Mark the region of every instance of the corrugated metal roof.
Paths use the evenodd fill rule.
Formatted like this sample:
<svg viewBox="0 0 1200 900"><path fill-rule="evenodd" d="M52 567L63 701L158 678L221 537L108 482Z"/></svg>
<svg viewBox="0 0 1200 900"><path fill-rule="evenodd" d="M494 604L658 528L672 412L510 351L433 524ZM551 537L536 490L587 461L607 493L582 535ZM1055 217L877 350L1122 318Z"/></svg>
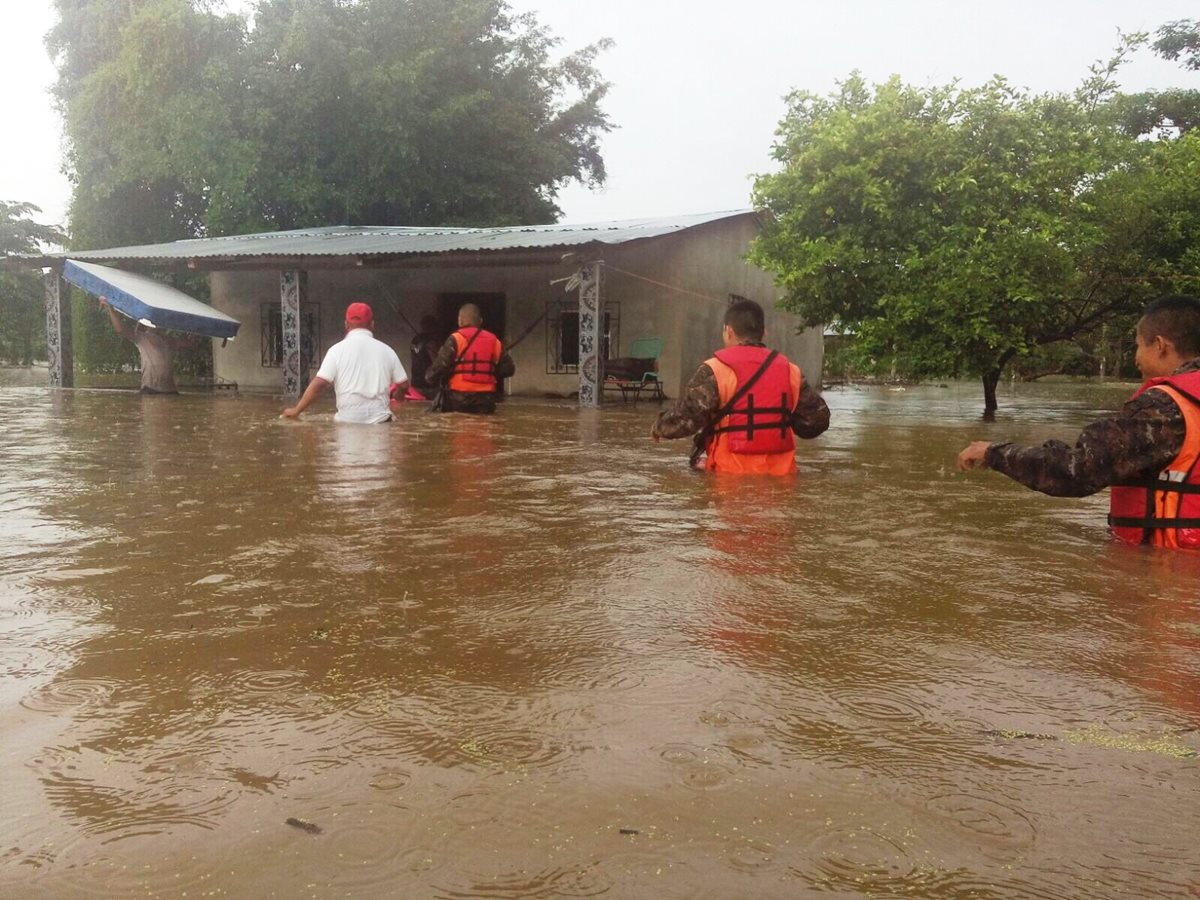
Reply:
<svg viewBox="0 0 1200 900"><path fill-rule="evenodd" d="M45 257L87 260L131 260L162 261L261 257L364 257L538 249L575 246L596 242L618 244L662 236L722 219L753 215L753 210L739 210L661 218L637 219L589 224L520 226L477 228L376 226L337 226L215 238L204 238L165 243L56 254Z"/></svg>

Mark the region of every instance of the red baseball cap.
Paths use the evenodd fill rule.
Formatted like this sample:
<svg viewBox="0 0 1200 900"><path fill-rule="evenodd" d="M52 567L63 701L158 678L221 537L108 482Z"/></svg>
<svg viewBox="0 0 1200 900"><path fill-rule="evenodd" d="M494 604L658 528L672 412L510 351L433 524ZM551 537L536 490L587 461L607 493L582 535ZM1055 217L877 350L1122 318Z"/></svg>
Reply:
<svg viewBox="0 0 1200 900"><path fill-rule="evenodd" d="M373 322L373 313L371 308L368 304L361 302L350 303L346 310L345 317L347 323L353 325L364 325Z"/></svg>

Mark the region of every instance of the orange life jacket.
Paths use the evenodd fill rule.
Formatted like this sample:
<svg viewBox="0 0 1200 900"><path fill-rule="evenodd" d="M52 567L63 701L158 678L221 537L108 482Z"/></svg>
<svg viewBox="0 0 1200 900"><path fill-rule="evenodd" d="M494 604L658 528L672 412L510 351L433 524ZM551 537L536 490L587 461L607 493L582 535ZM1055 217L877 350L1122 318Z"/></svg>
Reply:
<svg viewBox="0 0 1200 900"><path fill-rule="evenodd" d="M1173 461L1155 478L1112 486L1108 522L1115 537L1130 544L1146 544L1169 549L1200 549L1200 446L1200 372L1189 372L1181 375L1150 379L1135 393L1134 398L1151 389L1163 391L1173 399L1183 414L1186 428L1183 446Z"/></svg>
<svg viewBox="0 0 1200 900"><path fill-rule="evenodd" d="M708 441L706 468L717 471L756 474L783 475L795 470L794 441L790 417L799 400L802 377L801 369L781 355L777 355L743 395L737 399L728 415L717 422ZM734 397L759 371L772 351L765 347L741 345L720 350L706 363L716 376L721 407L727 406Z"/></svg>
<svg viewBox="0 0 1200 900"><path fill-rule="evenodd" d="M502 348L499 339L491 332L473 327L466 327L454 332L457 361L448 383L449 390L463 392L491 392L497 390L496 367L501 355Z"/></svg>

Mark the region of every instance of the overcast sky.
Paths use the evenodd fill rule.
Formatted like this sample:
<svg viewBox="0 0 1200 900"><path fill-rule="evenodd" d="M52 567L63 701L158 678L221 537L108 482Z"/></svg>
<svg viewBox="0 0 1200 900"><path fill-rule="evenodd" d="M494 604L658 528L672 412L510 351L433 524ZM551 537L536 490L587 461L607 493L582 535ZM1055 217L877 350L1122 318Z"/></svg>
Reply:
<svg viewBox="0 0 1200 900"><path fill-rule="evenodd" d="M534 11L569 51L607 36L617 44L598 59L598 67L613 86L605 107L618 128L603 139L609 182L600 192L571 186L559 196L568 223L734 209L749 205L751 176L771 169L770 150L787 91L800 88L824 94L855 68L877 82L895 73L913 84L942 84L956 78L975 85L998 73L1037 91L1074 89L1092 61L1109 55L1121 31L1153 30L1167 21L1200 16L1195 0L1009 0L984 4L961 0L607 0L509 0L515 11ZM61 169L61 130L47 92L55 74L42 40L53 21L50 0L0 0L0 82L4 87L6 128L0 146L0 200L31 201L45 210L41 221L63 223L70 189ZM1120 76L1125 88L1200 87L1200 77L1145 51Z"/></svg>

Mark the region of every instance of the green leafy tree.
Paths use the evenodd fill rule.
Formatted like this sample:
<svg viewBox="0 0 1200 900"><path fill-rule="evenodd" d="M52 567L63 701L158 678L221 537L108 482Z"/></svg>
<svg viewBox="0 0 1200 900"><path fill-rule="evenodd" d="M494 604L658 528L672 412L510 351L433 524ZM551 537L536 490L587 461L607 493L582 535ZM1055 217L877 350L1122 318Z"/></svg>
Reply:
<svg viewBox="0 0 1200 900"><path fill-rule="evenodd" d="M48 40L59 67L57 93L69 144L67 167L76 182L70 222L76 247L330 224L489 224L552 221L559 213L553 197L570 180L599 185L605 177L598 141L610 125L600 106L608 87L593 65L604 41L552 62L556 41L529 16L514 16L501 0L258 0L250 29L244 20L198 0L56 0L60 21Z"/></svg>
<svg viewBox="0 0 1200 900"><path fill-rule="evenodd" d="M1140 142L1120 128L1112 103L1117 60L1096 68L1079 93L1031 95L998 78L979 88L906 86L898 78L872 88L854 74L828 99L805 93L792 94L774 153L782 170L756 179L755 202L766 213L764 230L752 250L753 261L774 271L785 292L784 304L810 324L835 322L856 331L863 354L895 362L917 377L974 374L983 379L985 415L996 410L996 387L1006 363L1034 347L1074 338L1140 306L1174 277L1194 273L1195 257L1184 245L1195 226L1194 187L1184 184L1198 148L1194 139L1166 143Z"/></svg>
<svg viewBox="0 0 1200 900"><path fill-rule="evenodd" d="M1171 88L1166 90L1145 92L1115 98L1115 104L1125 128L1135 135L1173 136L1174 132L1185 133L1200 125L1200 90ZM1151 45L1154 52L1165 59L1181 62L1185 69L1200 72L1200 21L1181 20L1164 25L1157 32L1158 39Z"/></svg>
<svg viewBox="0 0 1200 900"><path fill-rule="evenodd" d="M1200 91L1184 89L1169 89L1164 91L1145 92L1119 97L1115 102L1122 126L1130 133L1137 136L1150 135L1161 137L1170 137L1177 133L1186 133L1200 125Z"/></svg>
<svg viewBox="0 0 1200 900"><path fill-rule="evenodd" d="M1195 20L1178 20L1163 25L1157 32L1158 39L1153 44L1154 50L1164 58L1172 61L1179 60L1189 70L1200 71L1200 19Z"/></svg>
<svg viewBox="0 0 1200 900"><path fill-rule="evenodd" d="M45 316L43 303L44 289L37 275L16 271L2 271L0 275L0 360L27 366L45 353ZM57 228L36 222L31 216L42 211L31 203L0 201L0 254L5 257L38 253L46 245L59 245L65 237Z"/></svg>
<svg viewBox="0 0 1200 900"><path fill-rule="evenodd" d="M46 40L59 71L55 92L67 140L66 171L75 183L70 213L71 244L75 249L181 239L202 233L211 171L224 169L239 147L230 122L229 99L239 82L238 65L246 28L241 17L209 13L204 5L186 0L56 0L60 20Z"/></svg>

